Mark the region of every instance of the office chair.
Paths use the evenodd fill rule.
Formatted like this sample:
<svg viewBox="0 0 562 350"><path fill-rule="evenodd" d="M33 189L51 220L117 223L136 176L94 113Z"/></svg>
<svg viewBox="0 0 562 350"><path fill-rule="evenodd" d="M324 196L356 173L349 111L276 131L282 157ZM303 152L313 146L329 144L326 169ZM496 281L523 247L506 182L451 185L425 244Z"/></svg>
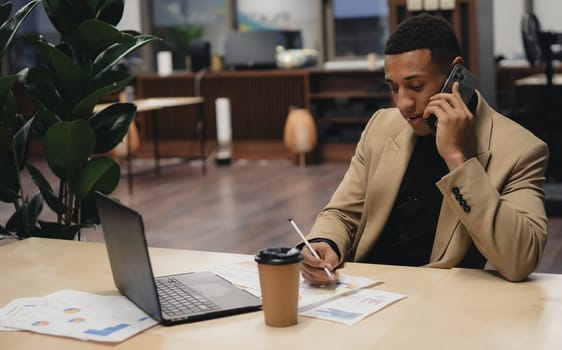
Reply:
<svg viewBox="0 0 562 350"><path fill-rule="evenodd" d="M547 193L546 198L546 209L548 214L558 216L562 215L562 200L560 196L560 182L562 179L562 157L560 153L560 143L559 139L560 131L560 115L556 115L559 110L556 104L562 96L556 96L557 90L553 83L553 60L562 60L562 51L559 46L562 45L562 32L558 33L554 32L542 31L538 18L532 12L528 12L523 15L521 23L521 30L525 54L529 64L533 67L539 67L544 66L544 72L546 76L546 84L540 95L541 103L544 115L544 124L540 131L544 132L543 136L550 149L551 156L546 175L549 180L545 187ZM559 48L554 50L555 46Z"/></svg>
<svg viewBox="0 0 562 350"><path fill-rule="evenodd" d="M562 50L553 51L553 46L557 44L562 46L562 32L554 32L542 31L539 21L535 14L531 12L527 12L523 16L521 23L521 27L524 49L527 60L532 67L537 67L543 64L545 65L545 72L548 86L552 86L553 70L552 62L557 59L562 60Z"/></svg>

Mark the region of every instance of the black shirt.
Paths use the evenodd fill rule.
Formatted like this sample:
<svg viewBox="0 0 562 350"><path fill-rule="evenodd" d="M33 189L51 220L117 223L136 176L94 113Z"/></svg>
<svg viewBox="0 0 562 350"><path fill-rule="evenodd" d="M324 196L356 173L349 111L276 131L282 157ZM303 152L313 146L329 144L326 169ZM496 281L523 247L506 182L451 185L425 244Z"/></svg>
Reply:
<svg viewBox="0 0 562 350"><path fill-rule="evenodd" d="M364 258L365 262L384 264L419 266L429 263L433 243L442 200L442 196L435 183L449 171L444 161L437 152L435 139L432 135L418 138L394 205L383 232L373 248Z"/></svg>

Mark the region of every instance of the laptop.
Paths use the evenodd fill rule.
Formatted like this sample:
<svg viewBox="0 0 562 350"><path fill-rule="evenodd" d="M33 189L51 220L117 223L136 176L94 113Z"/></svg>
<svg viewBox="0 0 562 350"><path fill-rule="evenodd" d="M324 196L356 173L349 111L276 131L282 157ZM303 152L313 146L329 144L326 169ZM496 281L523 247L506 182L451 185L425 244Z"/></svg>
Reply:
<svg viewBox="0 0 562 350"><path fill-rule="evenodd" d="M257 310L262 306L261 299L227 281L214 273L205 271L157 277L154 277L147 246L142 217L138 212L96 191L95 197L114 281L121 293L134 303L151 317L166 326L187 322L208 319Z"/></svg>

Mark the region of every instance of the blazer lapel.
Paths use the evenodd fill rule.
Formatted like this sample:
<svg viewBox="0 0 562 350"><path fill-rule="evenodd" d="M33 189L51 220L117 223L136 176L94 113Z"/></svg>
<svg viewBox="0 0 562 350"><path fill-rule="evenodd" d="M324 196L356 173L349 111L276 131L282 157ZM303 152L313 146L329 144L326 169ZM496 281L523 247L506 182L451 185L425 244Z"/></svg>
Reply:
<svg viewBox="0 0 562 350"><path fill-rule="evenodd" d="M405 127L396 138L388 138L382 155L372 179L370 179L371 184L368 189L365 206L365 211L378 214L373 216L376 220L367 220L364 229L360 230L363 234L358 243L355 258L360 258L369 250L376 240L378 235L381 233L387 218L394 204L395 199L397 195L417 138L409 127Z"/></svg>

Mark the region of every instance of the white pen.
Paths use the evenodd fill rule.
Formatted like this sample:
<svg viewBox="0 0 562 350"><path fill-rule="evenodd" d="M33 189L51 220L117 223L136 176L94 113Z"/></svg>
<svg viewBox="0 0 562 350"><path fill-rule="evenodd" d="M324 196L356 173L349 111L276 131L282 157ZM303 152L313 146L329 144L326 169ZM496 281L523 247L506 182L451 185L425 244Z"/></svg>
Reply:
<svg viewBox="0 0 562 350"><path fill-rule="evenodd" d="M316 252L307 240L296 224L292 218L288 218L289 221L295 229L307 247L315 258L320 259L320 258ZM326 267L323 268L328 277L333 280L333 276L331 272Z"/></svg>

